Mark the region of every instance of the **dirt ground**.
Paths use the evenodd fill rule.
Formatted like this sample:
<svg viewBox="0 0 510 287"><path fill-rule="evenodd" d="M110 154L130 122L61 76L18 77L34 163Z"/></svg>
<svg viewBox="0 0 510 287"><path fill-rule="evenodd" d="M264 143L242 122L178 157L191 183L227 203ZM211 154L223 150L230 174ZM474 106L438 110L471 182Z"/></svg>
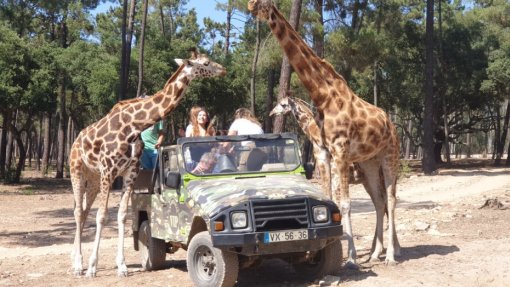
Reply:
<svg viewBox="0 0 510 287"><path fill-rule="evenodd" d="M349 287L392 286L510 286L510 168L496 168L482 160L460 160L449 168L441 168L436 176L422 176L416 172L412 172L398 182L396 220L397 230L403 253L396 266L387 266L382 263L366 263L375 226L375 214L370 200L360 185L351 186L355 241L361 266L359 270L342 269L325 284L337 285ZM0 185L0 286L193 286L186 272L185 254L182 250L167 257L167 269L153 272L142 272L138 252L134 251L130 227L126 232L127 236L125 249L126 261L130 272L128 278L119 278L116 274L115 257L117 232L116 213L120 194L114 191L110 201L109 222L103 233L100 249L97 278L76 278L72 275L70 256L74 236L73 199L69 180L30 177L26 175L21 185ZM281 261L274 260L266 262L257 268L241 271L237 286L320 286L320 280L298 281L294 269ZM95 228L94 216L90 216L87 222L83 250L85 268L91 251ZM347 242L342 241L345 256Z"/></svg>

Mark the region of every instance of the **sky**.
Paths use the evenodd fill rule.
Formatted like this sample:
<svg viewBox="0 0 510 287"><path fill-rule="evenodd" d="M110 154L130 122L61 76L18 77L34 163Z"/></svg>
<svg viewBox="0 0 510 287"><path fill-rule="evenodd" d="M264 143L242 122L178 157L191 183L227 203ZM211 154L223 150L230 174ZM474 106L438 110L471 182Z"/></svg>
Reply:
<svg viewBox="0 0 510 287"><path fill-rule="evenodd" d="M187 6L186 6L188 10L194 8L197 12L197 16L199 20L199 25L203 26L203 21L201 20L205 17L208 17L216 21L221 22L225 22L226 18L226 12L216 10L215 8L217 2L225 4L226 0L190 0ZM110 6L117 6L109 2L105 3L101 3L92 14L106 12Z"/></svg>

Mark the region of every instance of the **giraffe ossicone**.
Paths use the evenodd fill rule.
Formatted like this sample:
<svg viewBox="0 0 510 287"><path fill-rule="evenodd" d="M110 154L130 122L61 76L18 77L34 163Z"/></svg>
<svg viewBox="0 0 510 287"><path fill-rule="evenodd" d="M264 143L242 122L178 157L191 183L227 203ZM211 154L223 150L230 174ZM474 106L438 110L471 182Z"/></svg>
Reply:
<svg viewBox="0 0 510 287"><path fill-rule="evenodd" d="M123 191L117 216L118 224L118 241L116 261L119 276L127 276L128 272L124 257L124 237L128 203L133 189L133 185L138 174L140 164L139 159L144 145L139 136L141 132L166 116L174 110L183 97L186 89L193 78L222 76L226 74L226 70L220 64L213 62L205 55L192 51L191 59L184 60L175 60L180 64L177 70L169 79L161 90L150 97L130 99L117 103L106 116L82 130L73 143L70 153L70 172L75 204L74 213L76 228L73 250L71 254L74 276L81 276L83 271L81 243L83 231L86 219L93 203L97 196L99 204L96 219L96 233L86 275L93 278L96 274L101 231L107 220L108 199L112 183L117 176L123 176Z"/></svg>
<svg viewBox="0 0 510 287"><path fill-rule="evenodd" d="M348 265L356 266L357 257L353 238L351 220L351 201L349 191L349 167L356 162L364 175L363 183L375 206L377 216L376 229L370 258L377 261L383 250L383 219L386 212L388 216L388 244L385 261L390 264L396 263L395 258L401 251L396 234L394 216L396 201L396 186L399 163L399 142L395 126L391 122L387 114L381 109L359 98L349 87L344 78L335 71L332 65L317 56L314 52L281 14L271 0L249 0L248 9L259 19L266 22L288 58L291 65L308 92L317 109L322 125L320 132L323 143L331 156L331 187L333 200L339 205L342 215L345 234L348 242Z"/></svg>

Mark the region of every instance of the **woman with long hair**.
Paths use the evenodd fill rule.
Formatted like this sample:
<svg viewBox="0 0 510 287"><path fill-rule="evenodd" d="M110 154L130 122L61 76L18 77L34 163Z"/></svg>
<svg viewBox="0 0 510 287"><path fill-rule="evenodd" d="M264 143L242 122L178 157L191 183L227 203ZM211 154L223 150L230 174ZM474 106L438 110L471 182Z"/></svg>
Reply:
<svg viewBox="0 0 510 287"><path fill-rule="evenodd" d="M186 129L186 137L214 136L216 133L215 129L213 125L214 123L210 120L209 115L206 109L198 106L195 106L191 108L189 116L190 122Z"/></svg>
<svg viewBox="0 0 510 287"><path fill-rule="evenodd" d="M261 127L260 123L255 117L249 109L245 108L238 108L234 114L235 118L229 129L228 135L241 135L258 134L262 134L264 133Z"/></svg>

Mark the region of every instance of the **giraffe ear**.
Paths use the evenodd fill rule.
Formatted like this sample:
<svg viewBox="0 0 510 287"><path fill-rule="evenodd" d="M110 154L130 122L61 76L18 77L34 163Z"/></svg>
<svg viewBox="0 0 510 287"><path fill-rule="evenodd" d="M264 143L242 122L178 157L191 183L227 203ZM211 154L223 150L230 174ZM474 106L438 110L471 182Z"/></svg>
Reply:
<svg viewBox="0 0 510 287"><path fill-rule="evenodd" d="M182 66L184 64L184 60L180 59L174 59L175 62L180 66Z"/></svg>

